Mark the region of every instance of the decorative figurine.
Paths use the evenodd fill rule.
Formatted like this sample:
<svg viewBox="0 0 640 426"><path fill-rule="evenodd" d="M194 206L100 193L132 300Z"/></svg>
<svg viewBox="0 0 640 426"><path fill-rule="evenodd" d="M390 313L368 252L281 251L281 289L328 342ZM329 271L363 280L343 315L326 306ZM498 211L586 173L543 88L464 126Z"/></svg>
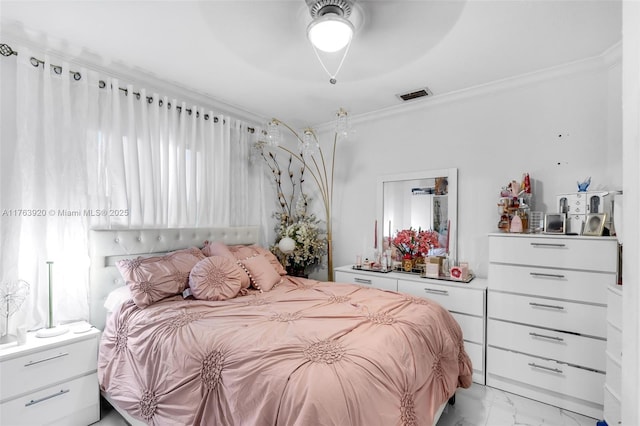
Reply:
<svg viewBox="0 0 640 426"><path fill-rule="evenodd" d="M578 192L586 192L591 182L591 177L589 177L582 182L577 182L578 188Z"/></svg>

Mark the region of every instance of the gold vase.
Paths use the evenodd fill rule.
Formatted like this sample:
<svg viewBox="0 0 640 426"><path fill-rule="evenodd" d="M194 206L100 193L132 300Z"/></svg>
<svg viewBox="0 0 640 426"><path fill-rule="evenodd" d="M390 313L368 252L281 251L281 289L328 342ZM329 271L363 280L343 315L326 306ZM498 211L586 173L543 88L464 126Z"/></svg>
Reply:
<svg viewBox="0 0 640 426"><path fill-rule="evenodd" d="M403 270L406 272L412 272L413 268L414 259L413 259L409 257L404 257L402 261Z"/></svg>

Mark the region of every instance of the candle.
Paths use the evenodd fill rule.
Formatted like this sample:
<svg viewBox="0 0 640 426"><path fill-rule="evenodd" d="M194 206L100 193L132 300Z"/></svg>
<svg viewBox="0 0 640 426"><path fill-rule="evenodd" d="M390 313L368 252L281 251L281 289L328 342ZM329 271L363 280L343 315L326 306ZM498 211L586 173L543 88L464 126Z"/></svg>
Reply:
<svg viewBox="0 0 640 426"><path fill-rule="evenodd" d="M374 225L374 249L377 249L377 220L376 218Z"/></svg>
<svg viewBox="0 0 640 426"><path fill-rule="evenodd" d="M448 220L447 227L446 245L446 253L449 254L450 233L450 220Z"/></svg>

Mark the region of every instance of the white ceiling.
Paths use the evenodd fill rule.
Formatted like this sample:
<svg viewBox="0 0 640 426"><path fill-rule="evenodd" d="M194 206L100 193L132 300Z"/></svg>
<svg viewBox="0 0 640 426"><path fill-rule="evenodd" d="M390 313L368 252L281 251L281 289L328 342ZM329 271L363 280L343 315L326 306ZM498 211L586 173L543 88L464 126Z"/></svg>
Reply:
<svg viewBox="0 0 640 426"><path fill-rule="evenodd" d="M437 96L602 54L621 40L622 3L618 0L513 0L487 1L481 0L357 1L353 18L357 31L335 86L330 84L306 37L306 26L310 19L305 0L219 1L215 0L133 1L109 0L61 1L0 0L0 15L4 29L107 68L115 66L141 71L212 97L262 117L277 117L299 126L329 121L339 106L345 107L353 114L362 114L396 106L402 102L395 95L427 86ZM412 102L430 102L428 98Z"/></svg>

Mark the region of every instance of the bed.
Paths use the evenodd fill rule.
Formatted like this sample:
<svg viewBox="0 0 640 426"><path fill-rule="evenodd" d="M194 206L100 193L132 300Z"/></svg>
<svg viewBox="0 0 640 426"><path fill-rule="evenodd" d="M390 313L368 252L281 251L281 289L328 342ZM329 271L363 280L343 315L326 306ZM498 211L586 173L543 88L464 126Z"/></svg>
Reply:
<svg viewBox="0 0 640 426"><path fill-rule="evenodd" d="M107 312L104 301L124 286L122 266L173 255L177 250L196 255L206 239L230 248L256 244L259 230L255 227L236 228L140 230L90 230L92 323L103 330L98 358L98 375L102 394L131 424L270 425L400 425L433 425L457 388L471 386L472 365L464 349L460 327L445 309L427 299L350 284L324 282L286 276L276 269L279 279L273 286L265 285L256 269L237 261L251 278L251 286L241 289L236 297L205 300L179 294L148 301L134 296ZM226 262L221 256L212 255L197 264ZM265 266L261 253L250 257Z"/></svg>

